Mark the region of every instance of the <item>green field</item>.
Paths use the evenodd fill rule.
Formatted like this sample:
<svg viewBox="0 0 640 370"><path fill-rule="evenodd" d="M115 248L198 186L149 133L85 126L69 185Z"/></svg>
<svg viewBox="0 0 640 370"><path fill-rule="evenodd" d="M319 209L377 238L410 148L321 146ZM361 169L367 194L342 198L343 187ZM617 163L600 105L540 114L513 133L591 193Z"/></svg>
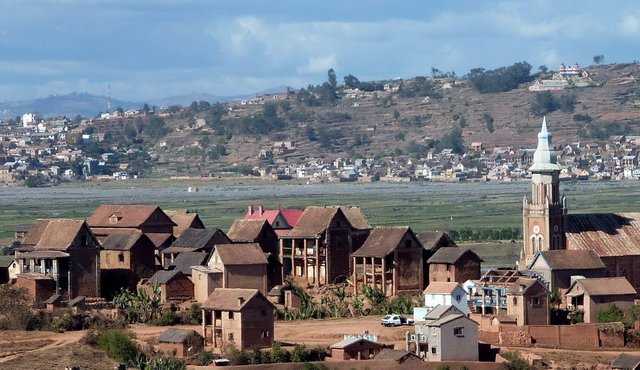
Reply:
<svg viewBox="0 0 640 370"><path fill-rule="evenodd" d="M0 188L0 238L10 237L16 224L31 222L38 218L56 217L79 218L87 217L98 204L105 203L154 203L166 208L186 208L199 212L208 227L227 228L234 219L242 215L249 203L261 203L268 207L303 207L309 205L360 205L373 225L410 225L415 231L472 228L489 228L520 227L522 196L530 190L527 182L498 184L490 183L363 184L322 184L318 185L246 183L231 184L220 182L144 182L92 184L77 184L48 188ZM564 183L561 190L568 195L570 212L615 212L640 210L640 182L584 182L580 183ZM199 192L187 192L187 186L198 186Z"/></svg>

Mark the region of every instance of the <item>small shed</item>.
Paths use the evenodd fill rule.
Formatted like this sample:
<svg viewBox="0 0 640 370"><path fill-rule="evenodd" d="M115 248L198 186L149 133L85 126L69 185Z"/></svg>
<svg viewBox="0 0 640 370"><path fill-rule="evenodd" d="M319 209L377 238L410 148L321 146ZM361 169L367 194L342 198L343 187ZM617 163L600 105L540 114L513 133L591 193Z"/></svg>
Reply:
<svg viewBox="0 0 640 370"><path fill-rule="evenodd" d="M157 350L174 355L179 358L183 358L190 357L199 353L204 349L204 339L200 334L193 330L174 328L170 328L166 330L159 336L158 341Z"/></svg>
<svg viewBox="0 0 640 370"><path fill-rule="evenodd" d="M331 354L331 358L334 360L366 360L374 358L379 352L385 348L393 348L391 346L376 342L375 337L361 336L345 336L344 339L330 346Z"/></svg>
<svg viewBox="0 0 640 370"><path fill-rule="evenodd" d="M142 288L148 290L153 289L153 287L157 285L160 289L162 303L173 302L183 302L194 298L194 286L190 279L179 270L159 270L152 277L143 283Z"/></svg>

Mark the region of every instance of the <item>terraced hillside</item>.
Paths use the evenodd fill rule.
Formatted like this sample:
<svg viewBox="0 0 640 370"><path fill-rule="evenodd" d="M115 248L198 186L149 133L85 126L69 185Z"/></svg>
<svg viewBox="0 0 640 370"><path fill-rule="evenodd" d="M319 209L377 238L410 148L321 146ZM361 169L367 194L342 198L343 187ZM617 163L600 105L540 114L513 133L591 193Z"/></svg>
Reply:
<svg viewBox="0 0 640 370"><path fill-rule="evenodd" d="M335 105L306 107L293 96L278 104L277 115L282 127L258 135L235 131L234 125L242 125L245 118L261 115L265 105L253 104L237 105L220 120L226 125L224 130L215 126L200 128L191 127L197 117L207 118L207 113L194 113L186 110L165 119L170 132L160 140L145 140L145 145L157 160L156 169L162 174L200 174L211 173L222 167L259 164L259 150L271 148L274 141L293 140L297 149L289 153L275 156L274 160L294 161L309 158L361 157L416 153L410 148L416 144L425 145L446 135L455 127L461 128L465 143L482 142L487 147L504 146L533 147L541 118L531 112L536 93L527 90L528 83L510 91L497 93L480 93L466 81L457 80L448 88L438 85L439 98L426 99L422 97L403 98L398 93L339 99ZM613 134L640 134L640 66L636 64L618 64L603 66L594 66L587 69L598 86L572 89L552 93L557 98L563 95L575 98L571 109L558 109L546 115L557 144L602 140ZM223 155L207 155L213 147L224 147ZM491 120L493 127L486 123Z"/></svg>

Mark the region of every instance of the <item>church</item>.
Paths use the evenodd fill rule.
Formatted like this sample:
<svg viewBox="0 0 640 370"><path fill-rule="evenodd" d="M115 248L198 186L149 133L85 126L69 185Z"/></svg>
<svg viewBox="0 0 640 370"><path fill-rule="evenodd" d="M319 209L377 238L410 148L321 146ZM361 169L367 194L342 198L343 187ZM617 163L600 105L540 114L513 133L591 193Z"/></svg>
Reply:
<svg viewBox="0 0 640 370"><path fill-rule="evenodd" d="M566 254L566 258L580 260L581 253L586 258L595 253L605 265L605 274L610 277L626 277L636 290L640 292L640 213L607 213L577 214L568 212L566 197L560 193L560 169L552 145L552 137L547 128L546 119L543 117L542 128L538 135L538 142L531 168L531 195L523 198L523 246L518 264L518 269L528 269L537 255L552 250L561 250L574 251ZM572 260L564 263L572 264Z"/></svg>

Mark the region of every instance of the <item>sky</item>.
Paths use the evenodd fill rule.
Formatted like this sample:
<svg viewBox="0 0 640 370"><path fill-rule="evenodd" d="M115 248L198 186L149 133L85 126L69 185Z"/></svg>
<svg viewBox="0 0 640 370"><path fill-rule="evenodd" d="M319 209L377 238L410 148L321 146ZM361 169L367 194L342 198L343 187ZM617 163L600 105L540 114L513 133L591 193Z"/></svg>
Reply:
<svg viewBox="0 0 640 370"><path fill-rule="evenodd" d="M461 75L476 67L493 68L524 60L536 67L544 64L553 69L563 62L589 64L595 54L604 54L606 62L630 62L640 58L640 4L639 0L583 1L524 0L520 1L448 0L316 0L0 0L0 102L76 92L104 95L109 91L116 98L140 101L193 93L206 93L222 96L248 94L280 86L300 87L326 80L327 70L334 67L340 79L348 73L365 80L428 75L433 67Z"/></svg>

